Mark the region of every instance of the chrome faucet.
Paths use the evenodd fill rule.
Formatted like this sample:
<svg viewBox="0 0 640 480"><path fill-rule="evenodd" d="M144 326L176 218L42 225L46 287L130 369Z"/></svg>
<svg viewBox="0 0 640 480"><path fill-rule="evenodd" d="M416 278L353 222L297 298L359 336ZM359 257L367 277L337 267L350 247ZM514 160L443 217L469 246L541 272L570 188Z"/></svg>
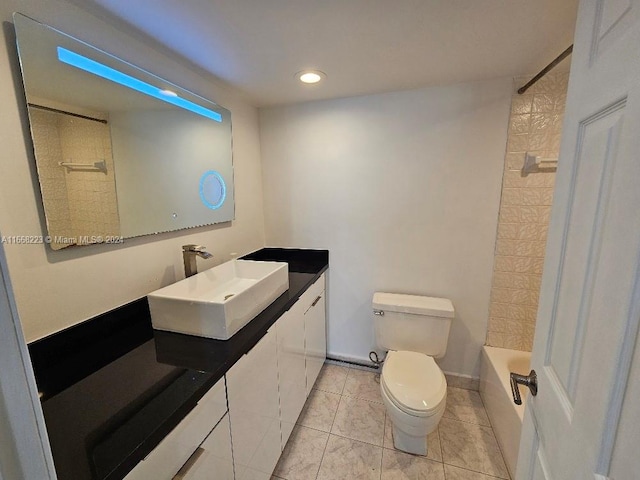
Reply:
<svg viewBox="0 0 640 480"><path fill-rule="evenodd" d="M190 244L182 246L183 253L183 257L185 272L185 278L195 275L197 273L197 269L196 256L206 259L214 257L213 255L205 250L206 247L198 245Z"/></svg>

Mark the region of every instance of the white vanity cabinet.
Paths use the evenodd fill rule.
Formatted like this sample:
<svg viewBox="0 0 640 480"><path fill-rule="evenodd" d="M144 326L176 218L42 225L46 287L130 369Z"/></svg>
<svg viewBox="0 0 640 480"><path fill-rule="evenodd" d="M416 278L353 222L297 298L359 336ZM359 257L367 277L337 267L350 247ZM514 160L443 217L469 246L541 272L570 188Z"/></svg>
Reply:
<svg viewBox="0 0 640 480"><path fill-rule="evenodd" d="M280 430L276 326L274 325L260 341L232 367L226 374L235 476L236 480L262 479L269 480L281 453L281 434Z"/></svg>
<svg viewBox="0 0 640 480"><path fill-rule="evenodd" d="M306 401L305 343L304 307L305 303L299 300L277 320L276 325L278 349L277 351L279 382L280 414L282 439L281 443L283 449L286 444Z"/></svg>
<svg viewBox="0 0 640 480"><path fill-rule="evenodd" d="M234 463L236 480L270 480L272 473L303 408L307 397L325 360L326 354L325 311L324 298L325 278L323 274L296 302L292 307L279 318L257 345L239 360L228 372L226 376Z"/></svg>
<svg viewBox="0 0 640 480"><path fill-rule="evenodd" d="M326 359L326 322L325 287L325 275L323 274L305 293L301 298L304 308L305 350L306 376L306 396L309 395Z"/></svg>
<svg viewBox="0 0 640 480"><path fill-rule="evenodd" d="M174 478L174 480L234 480L234 472L230 432L229 415L225 414L218 424Z"/></svg>
<svg viewBox="0 0 640 480"><path fill-rule="evenodd" d="M124 480L172 480L185 467L188 462L192 461L205 440L226 417L227 409L227 403L224 378L216 383L200 400L196 406L160 443L159 445L126 476ZM232 448L228 430L225 433L222 429L216 433L220 451ZM209 472L210 476L224 480L233 478L224 475L228 469L228 465L221 469L219 475L217 470Z"/></svg>

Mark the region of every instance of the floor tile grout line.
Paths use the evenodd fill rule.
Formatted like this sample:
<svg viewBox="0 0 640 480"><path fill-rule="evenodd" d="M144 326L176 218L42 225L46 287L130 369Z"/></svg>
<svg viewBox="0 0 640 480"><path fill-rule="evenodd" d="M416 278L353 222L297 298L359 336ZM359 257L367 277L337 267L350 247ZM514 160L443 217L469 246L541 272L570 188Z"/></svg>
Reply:
<svg viewBox="0 0 640 480"><path fill-rule="evenodd" d="M453 420L456 421L472 425L476 425L479 426L493 429L491 425L483 424L460 419L456 417L443 415L443 419Z"/></svg>
<svg viewBox="0 0 640 480"><path fill-rule="evenodd" d="M386 447L369 442L357 439L343 435L335 433L329 433L329 435L332 435L341 438L357 442L371 446L384 449Z"/></svg>
<svg viewBox="0 0 640 480"><path fill-rule="evenodd" d="M442 447L442 440L441 443L441 449L443 461L443 464L466 470L472 472L477 473L493 478L497 478L503 480L510 480L511 476L507 468L507 478L499 477L492 475L476 470L471 469L467 467L464 467L447 462L444 457L444 450ZM498 446L498 451L506 469L506 463L498 442L492 427L485 427L483 428L489 428L494 439L495 439ZM479 425L450 418L446 418L449 420L470 425L475 425L479 427L484 427L481 425ZM440 434L440 430L438 433Z"/></svg>
<svg viewBox="0 0 640 480"><path fill-rule="evenodd" d="M461 423L463 423L469 425L474 425L478 427L489 428L493 433L493 429L491 425L478 424L478 423L461 420L457 418L453 417L447 417L443 416L442 418L448 420L455 421Z"/></svg>
<svg viewBox="0 0 640 480"><path fill-rule="evenodd" d="M462 467L458 465L454 465L449 463L444 463L444 466L445 465L453 467L470 472L480 474L487 477L491 479L504 480L510 480L505 478L485 473L465 467ZM446 469L445 471L445 477L446 475Z"/></svg>
<svg viewBox="0 0 640 480"><path fill-rule="evenodd" d="M324 458L330 437L331 433L328 433L327 437L320 461L318 465L318 470L313 480L317 480L319 473L321 469Z"/></svg>

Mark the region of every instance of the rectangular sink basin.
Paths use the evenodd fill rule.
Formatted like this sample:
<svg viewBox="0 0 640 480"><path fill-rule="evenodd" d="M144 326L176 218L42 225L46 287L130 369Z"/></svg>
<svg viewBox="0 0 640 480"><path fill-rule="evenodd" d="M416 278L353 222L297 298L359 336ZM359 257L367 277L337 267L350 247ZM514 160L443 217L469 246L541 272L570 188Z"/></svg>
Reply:
<svg viewBox="0 0 640 480"><path fill-rule="evenodd" d="M275 262L240 260L232 260L153 292L148 295L152 324L155 329L163 330L223 340L227 340L254 318L289 288L288 264L284 262Z"/></svg>

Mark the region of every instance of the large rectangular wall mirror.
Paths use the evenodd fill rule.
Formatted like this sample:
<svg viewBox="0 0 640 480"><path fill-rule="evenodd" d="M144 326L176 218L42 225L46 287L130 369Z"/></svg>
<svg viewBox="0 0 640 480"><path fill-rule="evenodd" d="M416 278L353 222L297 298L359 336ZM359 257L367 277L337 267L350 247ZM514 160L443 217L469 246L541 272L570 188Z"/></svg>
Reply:
<svg viewBox="0 0 640 480"><path fill-rule="evenodd" d="M16 13L14 21L38 174L48 231L47 240L55 250L74 245L83 245L230 221L234 219L234 193L230 112L222 107L48 26Z"/></svg>

